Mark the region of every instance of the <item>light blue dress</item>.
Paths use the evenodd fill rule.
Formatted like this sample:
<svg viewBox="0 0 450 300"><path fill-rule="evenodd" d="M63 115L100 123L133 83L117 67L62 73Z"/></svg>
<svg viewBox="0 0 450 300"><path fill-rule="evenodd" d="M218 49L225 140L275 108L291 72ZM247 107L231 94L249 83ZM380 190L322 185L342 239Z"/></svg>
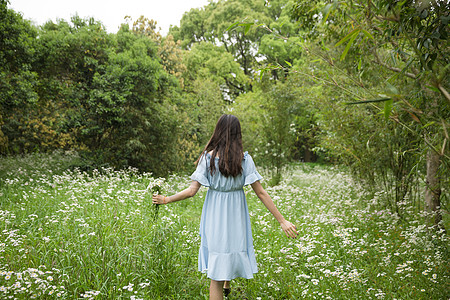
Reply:
<svg viewBox="0 0 450 300"><path fill-rule="evenodd" d="M263 178L258 172L250 155L245 151L242 163L243 173L236 177L226 177L221 174L218 167L219 158L215 159L216 167L214 175L210 174L210 154L206 153L200 159L196 170L190 178L209 188L207 192L202 212L200 227L201 245L199 251L198 265L199 271L206 273L209 278L218 281L231 280L238 277L249 279L253 278L253 274L258 272L254 250L251 226L246 199L243 186L253 183Z"/></svg>

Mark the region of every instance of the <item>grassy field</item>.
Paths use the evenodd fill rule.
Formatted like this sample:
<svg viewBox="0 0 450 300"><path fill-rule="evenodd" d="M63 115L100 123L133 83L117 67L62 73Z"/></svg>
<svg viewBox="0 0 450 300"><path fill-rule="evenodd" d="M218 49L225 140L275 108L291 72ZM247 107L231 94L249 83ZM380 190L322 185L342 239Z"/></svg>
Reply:
<svg viewBox="0 0 450 300"><path fill-rule="evenodd" d="M197 255L200 242L198 232L202 205L206 189L202 188L195 198L160 207L158 218L153 220L154 207L150 203L150 194L142 191L156 180L149 174L141 174L133 169L117 171L106 169L85 173L75 169L66 169L73 161L73 156L51 155L36 155L19 158L0 158L0 299L41 299L207 299L209 280L197 270ZM232 293L228 299L450 299L448 237L444 232L437 232L422 223L423 216L412 209L408 217L401 218L377 207L375 199L367 194L344 172L336 168L304 164L294 166L282 184L267 190L284 216L298 226L300 236L295 240L286 238L276 222L250 189L246 189L259 271L253 280L238 279L232 282ZM163 188L168 195L189 186L188 176L173 176L164 181Z"/></svg>

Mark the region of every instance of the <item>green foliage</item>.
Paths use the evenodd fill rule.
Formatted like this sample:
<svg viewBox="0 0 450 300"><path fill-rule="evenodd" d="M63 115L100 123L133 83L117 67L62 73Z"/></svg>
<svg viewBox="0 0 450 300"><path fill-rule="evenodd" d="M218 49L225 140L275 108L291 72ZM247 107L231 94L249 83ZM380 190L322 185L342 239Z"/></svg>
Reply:
<svg viewBox="0 0 450 300"><path fill-rule="evenodd" d="M253 92L248 92L239 96L235 101L232 107L232 112L240 119L244 150L250 152L253 157L257 160L258 166L262 163L257 158L258 144L262 141L261 132L263 110L261 104L261 100L264 96L260 89Z"/></svg>
<svg viewBox="0 0 450 300"><path fill-rule="evenodd" d="M265 23L269 22L264 1L259 0L255 1L247 0L243 1L239 0L223 0L216 2L211 2L203 8L193 9L184 14L180 22L180 28L176 27L171 28L171 32L174 36L182 41L182 45L188 49L192 47L194 43L205 41L215 44L217 46L223 46L234 58L240 65L246 76L251 76L254 69L257 64L256 58L254 54L257 50L262 33L250 27L241 27L235 30L226 30L234 23L243 21Z"/></svg>
<svg viewBox="0 0 450 300"><path fill-rule="evenodd" d="M267 91L263 90L264 94L262 99L261 106L264 112L262 115L262 126L260 134L262 138L258 146L259 153L257 152L256 158L264 162L274 174L273 186L277 184L281 178L280 174L283 168L292 156L292 148L294 140L294 116L299 115L295 110L296 101L294 101L298 96L296 90L288 89L286 85L280 83L272 87Z"/></svg>
<svg viewBox="0 0 450 300"><path fill-rule="evenodd" d="M37 151L52 151L56 149L76 149L89 154L95 165L109 164L117 167L134 166L151 171L158 175L164 175L181 164L175 151L171 149L181 134L177 121L179 113L172 98L178 98L179 88L178 82L161 63L157 42L145 35L130 31L125 24L116 35L107 34L100 23L92 19L83 19L75 15L69 23L60 19L58 23L48 22L37 31L12 11L2 5L3 12L10 20L2 34L10 34L9 39L18 41L9 43L12 49L24 49L16 52L22 56L14 60L6 56L13 52L5 48L0 51L5 60L14 61L14 65L5 64L0 79L4 80L2 102L2 130L1 139L9 143L2 148L2 153L23 153ZM164 62L169 63L172 57L167 56ZM31 42L23 42L26 36ZM18 62L23 62L20 70ZM30 44L34 47L27 51ZM8 112L8 118L3 117Z"/></svg>
<svg viewBox="0 0 450 300"><path fill-rule="evenodd" d="M315 111L308 104L308 99L302 95L301 82L293 78L283 83L279 82L275 85L263 83L255 92L239 96L233 105L233 111L240 119L242 124L244 147L251 152L258 164L268 169L272 177L270 185L275 185L279 183L282 177L282 172L288 163L294 158L302 160L313 160L310 151L318 144L311 132L315 126Z"/></svg>
<svg viewBox="0 0 450 300"><path fill-rule="evenodd" d="M231 100L244 91L244 87L248 80L241 68L241 66L236 62L231 54L227 52L224 47L219 47L207 42L200 42L200 43L193 45L191 50L186 54L184 62L186 66L186 71L184 75L185 89L189 91L195 90L194 83L198 80L206 80L214 82L219 85L222 91L224 100Z"/></svg>
<svg viewBox="0 0 450 300"><path fill-rule="evenodd" d="M116 166L131 165L160 174L166 174L171 170L191 169L190 161L198 156L198 152L207 141L217 119L238 96L252 89L255 71L258 65L257 57L266 56L266 61L277 62L281 60L291 65L290 55L298 56L299 52L293 46L297 37L293 37L286 47L268 35L249 26L227 31L231 24L247 18L250 22L270 22L270 18L274 18L273 27L281 33L294 34L299 28L289 22L289 10L283 10L286 4L282 1L267 3L263 1L220 1L212 2L203 8L192 10L183 17L180 28L171 28L172 35L163 38L156 30L156 22L142 16L129 26L125 23L117 34L107 34L100 22L75 16L69 21L48 22L38 29L34 28L39 39L32 39L34 53L28 73L23 73L19 80L24 89L15 89L10 85L9 92L18 93L22 90L29 92L23 96L35 106L17 108L9 121L2 118L4 135L0 135L3 140L13 142L2 150L17 153L58 149L76 149L92 157L94 165L110 164ZM262 136L258 142L265 145L270 142L274 143L274 137ZM270 113L276 115L276 105L271 104ZM263 97L260 102L264 105L272 102ZM38 121L39 116L45 116L42 122ZM180 50L181 45L190 50ZM266 91L271 89L268 83Z"/></svg>
<svg viewBox="0 0 450 300"><path fill-rule="evenodd" d="M122 145L128 144L127 140L131 142L129 152L135 152L145 147L137 138L138 133L135 131L145 132L155 125L152 121L152 107L159 105L163 101L159 84L164 85L164 81L168 81L164 76L162 68L156 57L156 51L148 51L155 46L150 39L133 36L134 42L129 44L127 49L123 49L118 53L110 52L107 65L100 67L94 75L89 97L86 101L86 127L83 131L88 147L92 149L102 149L112 147L119 139ZM121 30L117 35L126 34L132 34ZM130 156L121 154L117 156L126 159ZM152 53L153 57L147 54Z"/></svg>
<svg viewBox="0 0 450 300"><path fill-rule="evenodd" d="M287 67L291 67L295 60L301 58L304 51L300 46L303 32L302 27L300 24L294 22L292 15L292 10L294 9L294 5L290 0L277 16L267 24L263 25L261 31L265 31L265 33L260 40L258 49L261 59L260 63L264 65L273 65ZM284 80L287 73L282 70L280 71L272 70L272 74L275 79ZM273 9L272 6L269 11Z"/></svg>
<svg viewBox="0 0 450 300"><path fill-rule="evenodd" d="M10 144L11 140L17 138L16 132L10 133L13 127L14 120L18 115L16 113L16 108L32 106L37 100L37 95L35 91L35 87L37 83L37 76L31 67L33 60L35 39L37 34L36 30L29 24L31 23L22 19L21 15L7 8L7 2L3 0L0 3L0 114L0 154L10 153Z"/></svg>
<svg viewBox="0 0 450 300"><path fill-rule="evenodd" d="M106 33L101 29L101 25L93 20L83 20L76 16L72 18L73 26L62 20L55 24L51 22L44 25L39 31L39 38L34 41L35 46L33 63L30 67L36 75L33 91L36 95L33 105L22 106L15 109L11 122L5 123L4 127L11 143L8 152L19 153L35 151L51 151L55 149L82 149L86 147L79 135L84 120L83 111L83 102L87 96L92 80L95 68L106 61L106 47L111 44ZM22 81L29 84L34 81Z"/></svg>
<svg viewBox="0 0 450 300"><path fill-rule="evenodd" d="M37 34L36 29L32 27L29 21L24 20L20 14L15 12L7 7L8 2L4 0L0 1L0 66L6 71L17 72L30 64L33 60L34 48L34 39Z"/></svg>
<svg viewBox="0 0 450 300"><path fill-rule="evenodd" d="M448 121L449 114L448 77L442 73L448 63L446 59L448 50L447 43L438 32L445 31L449 5L443 1L421 6L410 1L397 2L388 0L371 2L359 1L347 3L337 2L330 4L319 2L311 9L322 18L315 28L323 37L301 45L318 59L303 64L296 63L295 71L309 77L312 84L321 84L324 96L313 99L320 108L320 121L325 132L323 145L351 166L356 173L370 183L369 187L377 189L384 188L386 195L381 202L400 214L397 204L414 201L419 197L418 191L421 174L418 170L425 172L426 152L431 151L439 152L441 173L448 171ZM343 107L343 103L360 104ZM428 41L427 47L423 46L424 40Z"/></svg>

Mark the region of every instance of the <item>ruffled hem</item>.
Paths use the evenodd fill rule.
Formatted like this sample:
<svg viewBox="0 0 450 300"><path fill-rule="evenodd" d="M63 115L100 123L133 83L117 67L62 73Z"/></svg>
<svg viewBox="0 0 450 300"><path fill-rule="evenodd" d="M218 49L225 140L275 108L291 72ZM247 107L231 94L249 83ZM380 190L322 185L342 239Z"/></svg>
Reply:
<svg viewBox="0 0 450 300"><path fill-rule="evenodd" d="M208 180L203 174L196 172L194 172L191 176L190 178L191 180L199 182L202 185L206 187L209 187L210 185Z"/></svg>
<svg viewBox="0 0 450 300"><path fill-rule="evenodd" d="M213 253L208 251L208 248L202 246L200 249L198 265L199 271L206 273L208 278L218 281L228 281L240 277L247 279L252 279L254 274L258 272L256 261L253 249L250 249L246 252L224 253Z"/></svg>
<svg viewBox="0 0 450 300"><path fill-rule="evenodd" d="M247 175L245 178L244 186L251 184L257 181L262 179L263 177L256 171L252 173Z"/></svg>

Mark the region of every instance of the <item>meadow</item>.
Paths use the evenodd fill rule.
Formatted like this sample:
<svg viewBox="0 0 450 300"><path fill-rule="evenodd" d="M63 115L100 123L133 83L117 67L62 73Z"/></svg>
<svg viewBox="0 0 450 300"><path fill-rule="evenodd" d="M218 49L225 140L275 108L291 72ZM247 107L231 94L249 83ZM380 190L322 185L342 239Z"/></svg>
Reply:
<svg viewBox="0 0 450 300"><path fill-rule="evenodd" d="M197 255L200 242L198 232L202 205L206 189L202 188L194 198L161 207L156 218L147 187L162 181L162 189L167 195L183 189L189 185L189 176L173 175L165 179L158 179L134 169L117 170L102 168L86 172L72 166L77 155L60 153L51 155L34 155L0 159L0 299L207 299L209 282L205 275L197 272ZM299 235L297 239L287 239L275 220L256 197L250 187L246 189L259 272L253 280L238 279L231 282L232 293L228 299L450 299L449 279L448 238L444 230L438 231L425 225L423 214L405 204L404 210L408 213L400 217L379 206L377 199L384 191L370 195L340 167L309 164L295 164L288 171L280 185L266 188L281 212L298 227Z"/></svg>

